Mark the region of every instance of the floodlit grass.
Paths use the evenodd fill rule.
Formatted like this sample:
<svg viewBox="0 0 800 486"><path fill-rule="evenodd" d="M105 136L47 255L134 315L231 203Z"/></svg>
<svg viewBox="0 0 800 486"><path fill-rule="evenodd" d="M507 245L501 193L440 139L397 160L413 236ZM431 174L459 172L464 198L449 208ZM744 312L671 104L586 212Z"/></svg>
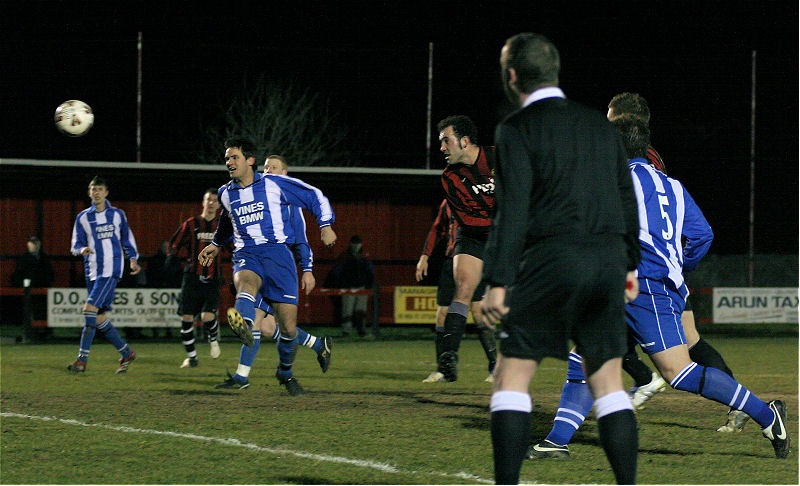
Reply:
<svg viewBox="0 0 800 486"><path fill-rule="evenodd" d="M226 369L235 370L240 347L230 338L222 346L222 358L210 360L206 343L199 344L200 367L178 369L185 355L179 342L133 342L138 357L126 375L114 375L118 354L99 335L95 341L86 375L73 376L65 368L75 358L77 344L3 345L1 352L2 430L0 456L1 484L288 484L454 484L491 482L493 477L487 406L492 385L485 383L486 361L478 342L470 336L463 344L458 382L426 384L420 382L433 368L433 340L336 341L330 372L321 374L312 351L299 349L294 372L309 394L290 398L273 376L278 357L273 345L263 344L250 377L251 387L242 391L216 390L213 385L223 380ZM655 397L638 416L640 428L639 482L645 484L797 484L799 454L793 450L787 460L775 460L771 446L751 420L740 435L714 432L724 421L726 407L686 393L669 390ZM715 335L706 338L722 352L737 378L763 400L780 398L788 402L789 430L798 441L798 337L731 338ZM525 461L522 482L559 484L610 483L614 480L597 438L596 422L592 416L574 438L569 461ZM534 383L533 439L544 437L549 430L564 377L566 364L553 359L544 361Z"/></svg>

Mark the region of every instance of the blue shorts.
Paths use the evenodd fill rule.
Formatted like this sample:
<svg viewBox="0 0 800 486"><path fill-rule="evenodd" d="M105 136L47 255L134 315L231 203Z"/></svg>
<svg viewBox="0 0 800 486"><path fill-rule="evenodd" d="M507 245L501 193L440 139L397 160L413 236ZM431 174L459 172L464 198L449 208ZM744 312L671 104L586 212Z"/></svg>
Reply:
<svg viewBox="0 0 800 486"><path fill-rule="evenodd" d="M267 313L266 314L270 315L274 314L274 310L272 306L265 300L264 300L263 296L259 296L257 299L256 304L256 308L262 310Z"/></svg>
<svg viewBox="0 0 800 486"><path fill-rule="evenodd" d="M287 245L267 243L253 248L243 249L236 252L233 257L233 274L243 270L249 270L260 276L262 283L259 293L260 297L269 302L278 302L298 305L298 279L296 265L291 251Z"/></svg>
<svg viewBox="0 0 800 486"><path fill-rule="evenodd" d="M639 293L636 299L625 306L626 320L634 337L644 352L651 355L679 345L686 344L686 338L682 324L681 317L685 304L685 300L678 291L668 284L666 280L652 280L644 278L639 278Z"/></svg>
<svg viewBox="0 0 800 486"><path fill-rule="evenodd" d="M86 303L94 306L98 308L98 314L101 314L108 310L112 309L111 305L114 299L114 293L119 279L112 277L103 277L93 280L85 279L88 292L88 297Z"/></svg>

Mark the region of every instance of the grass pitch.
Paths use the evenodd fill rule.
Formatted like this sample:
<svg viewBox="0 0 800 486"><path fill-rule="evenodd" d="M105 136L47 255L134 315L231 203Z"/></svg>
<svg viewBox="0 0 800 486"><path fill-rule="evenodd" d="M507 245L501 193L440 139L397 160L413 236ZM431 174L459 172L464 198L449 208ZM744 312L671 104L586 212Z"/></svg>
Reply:
<svg viewBox="0 0 800 486"><path fill-rule="evenodd" d="M74 360L78 344L5 345L0 349L2 432L0 439L0 483L5 484L437 484L491 483L493 477L487 406L492 386L486 382L486 360L476 339L468 338L462 345L459 381L424 385L421 381L434 367L432 340L335 341L331 369L323 376L311 350L299 349L294 372L308 394L291 398L273 377L278 356L273 345L265 342L254 365L248 390L217 390L212 387L224 379L226 369L235 371L240 346L230 338L222 346L222 358L211 360L206 343L199 343L199 367L178 369L185 356L180 342L132 342L138 357L126 375L114 375L118 353L98 335L85 376L68 374L65 366ZM739 435L714 432L724 421L726 407L686 393L668 390L656 396L638 416L640 446L638 478L641 484L798 484L798 453L794 449L787 460L775 460L772 448L751 420ZM796 447L798 436L798 337L741 338L708 335L707 339L721 352L739 381L764 400L780 398L788 403L788 428ZM596 423L592 415L572 441L570 461L524 461L522 482L560 484L612 483L614 479L598 441ZM545 359L533 385L532 437L539 440L549 431L565 375L566 363Z"/></svg>

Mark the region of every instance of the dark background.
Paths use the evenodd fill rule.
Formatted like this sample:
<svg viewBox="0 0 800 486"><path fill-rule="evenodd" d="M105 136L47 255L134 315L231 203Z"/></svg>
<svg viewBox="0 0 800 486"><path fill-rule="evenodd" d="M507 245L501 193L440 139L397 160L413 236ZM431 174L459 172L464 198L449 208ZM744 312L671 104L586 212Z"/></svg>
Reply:
<svg viewBox="0 0 800 486"><path fill-rule="evenodd" d="M798 253L798 27L797 2L760 2L612 2L559 2L567 7L534 2L416 3L404 7L389 2L325 3L226 2L224 7L199 8L192 2L130 2L115 4L84 2L3 2L0 14L2 33L0 89L4 96L0 158L114 161L136 160L136 32L143 31L142 161L179 163L216 162L190 159L206 126L220 123L218 107L260 76L310 89L326 97L349 130L348 147L357 166L425 169L428 43L434 42L433 123L450 114L465 113L478 122L483 143L490 145L495 124L512 109L502 93L497 59L504 40L519 31L533 31L547 34L562 52L561 85L567 96L604 112L611 96L624 91L639 92L648 99L652 113L653 144L665 159L669 174L685 183L716 232L712 253L747 253L750 186L751 55L757 50L755 252L760 253ZM89 102L96 114L95 127L84 137L70 139L55 131L52 118L55 107L67 98ZM436 135L432 133L431 168L442 168ZM36 180L26 181L24 174L14 174L36 191ZM64 187L71 195L86 187Z"/></svg>

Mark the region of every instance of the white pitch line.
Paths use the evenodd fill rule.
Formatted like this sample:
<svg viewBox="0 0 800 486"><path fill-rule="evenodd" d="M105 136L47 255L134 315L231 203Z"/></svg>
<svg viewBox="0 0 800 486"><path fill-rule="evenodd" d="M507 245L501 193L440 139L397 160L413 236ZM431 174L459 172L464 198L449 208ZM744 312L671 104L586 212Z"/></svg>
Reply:
<svg viewBox="0 0 800 486"><path fill-rule="evenodd" d="M404 470L390 464L323 454L319 454L260 446L256 444L243 442L234 438L223 438L209 437L200 435L140 428L87 423L72 419L63 419L55 417L38 416L8 412L1 412L0 417L16 418L48 422L56 422L68 425L87 427L93 427L120 432L156 435L210 442L228 446L241 447L259 452L263 452L278 455L290 455L302 458L320 461L345 464L372 469L387 473L416 475L423 474L431 474L436 476L458 478L484 484L493 484L493 481L489 481L474 475L461 472L452 474L437 472L428 472L412 470Z"/></svg>

